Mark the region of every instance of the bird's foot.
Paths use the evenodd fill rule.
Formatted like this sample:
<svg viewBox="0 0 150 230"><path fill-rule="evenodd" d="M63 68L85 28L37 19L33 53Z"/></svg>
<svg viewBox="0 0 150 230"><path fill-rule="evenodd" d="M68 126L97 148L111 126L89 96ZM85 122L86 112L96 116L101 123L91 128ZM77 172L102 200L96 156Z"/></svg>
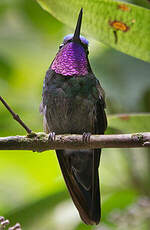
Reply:
<svg viewBox="0 0 150 230"><path fill-rule="evenodd" d="M90 143L90 139L91 133L86 133L84 132L82 137L82 141L85 143Z"/></svg>
<svg viewBox="0 0 150 230"><path fill-rule="evenodd" d="M50 132L49 135L48 140L51 141L55 141L55 132Z"/></svg>

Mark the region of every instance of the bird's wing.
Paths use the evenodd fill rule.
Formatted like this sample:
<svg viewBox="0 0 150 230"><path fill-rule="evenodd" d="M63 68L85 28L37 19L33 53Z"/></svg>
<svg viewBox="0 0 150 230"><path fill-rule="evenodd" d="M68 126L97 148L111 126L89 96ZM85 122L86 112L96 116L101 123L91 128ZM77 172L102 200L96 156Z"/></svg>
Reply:
<svg viewBox="0 0 150 230"><path fill-rule="evenodd" d="M95 126L94 124L95 130L95 134L104 134L105 131L107 127L107 120L105 110L106 106L105 101L105 93L98 80L97 79L96 87L99 93L99 98L96 104L96 113Z"/></svg>
<svg viewBox="0 0 150 230"><path fill-rule="evenodd" d="M92 159L93 157L92 164L92 187L92 198L93 208L92 213L93 211L93 216L97 221L100 220L101 214L100 196L99 181L99 176L98 169L100 161L101 149L95 149L93 150ZM105 96L104 91L100 85L98 80L96 86L99 93L99 99L97 100L96 107L96 117L94 125L94 133L97 134L104 134L105 131L107 127L107 120L104 108L105 108Z"/></svg>

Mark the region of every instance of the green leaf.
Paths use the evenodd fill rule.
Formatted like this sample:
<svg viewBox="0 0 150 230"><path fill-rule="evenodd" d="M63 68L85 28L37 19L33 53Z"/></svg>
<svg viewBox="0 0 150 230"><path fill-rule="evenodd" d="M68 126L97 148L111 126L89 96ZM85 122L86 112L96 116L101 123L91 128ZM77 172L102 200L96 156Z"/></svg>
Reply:
<svg viewBox="0 0 150 230"><path fill-rule="evenodd" d="M124 209L130 204L136 201L137 197L138 197L138 193L134 190L129 190L125 189L127 190L118 191L114 193L103 202L102 203L102 221L106 221L107 219L108 214L113 210L116 209Z"/></svg>
<svg viewBox="0 0 150 230"><path fill-rule="evenodd" d="M149 132L150 130L150 115L149 113L145 114L147 113L143 114L126 114L114 115L110 115L108 118L108 128L107 133L116 133L120 132L125 133L132 133L145 132Z"/></svg>
<svg viewBox="0 0 150 230"><path fill-rule="evenodd" d="M62 26L64 25L58 21L47 13L48 12L43 11L39 5L33 0L22 0L19 4L19 6L18 7L21 12L25 18L26 19L29 21L31 26L33 26L34 29L37 29L40 33L41 31L43 36L47 34L48 34L49 38L51 36L53 36L53 34L57 34ZM39 16L40 14L40 18Z"/></svg>
<svg viewBox="0 0 150 230"><path fill-rule="evenodd" d="M77 18L80 8L83 7L84 11L83 23L82 28L83 33L116 49L132 56L142 59L142 60L150 62L150 13L149 9L130 4L117 1L109 0L101 0L97 1L85 0L66 0L62 1L56 0L37 0L42 7L61 21L66 24L74 28L76 23Z"/></svg>
<svg viewBox="0 0 150 230"><path fill-rule="evenodd" d="M13 70L13 66L11 62L7 56L7 58L3 56L0 56L0 70L1 74L0 78L7 81L10 79L11 79Z"/></svg>
<svg viewBox="0 0 150 230"><path fill-rule="evenodd" d="M59 191L36 201L28 204L17 209L15 209L11 212L10 213L6 213L5 215L11 222L11 224L15 224L18 220L21 223L23 223L24 229L32 229L31 226L37 223L38 225L43 219L46 214L50 216L51 212L53 212L54 208L61 202L67 199L68 197L67 193L63 191Z"/></svg>

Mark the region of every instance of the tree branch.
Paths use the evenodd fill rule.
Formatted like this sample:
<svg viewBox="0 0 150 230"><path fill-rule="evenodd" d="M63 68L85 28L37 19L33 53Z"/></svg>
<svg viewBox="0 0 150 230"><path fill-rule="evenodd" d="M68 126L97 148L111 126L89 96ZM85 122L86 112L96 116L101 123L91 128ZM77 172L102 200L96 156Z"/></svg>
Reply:
<svg viewBox="0 0 150 230"><path fill-rule="evenodd" d="M0 100L7 109L11 114L13 116L14 120L16 120L27 132L29 134L33 131L31 130L30 130L28 126L20 119L19 115L14 112L2 97L0 95Z"/></svg>
<svg viewBox="0 0 150 230"><path fill-rule="evenodd" d="M150 147L150 132L146 132L148 133L129 134L107 135L91 135L90 139L90 143L83 143L82 139L82 135L56 135L55 141L50 141L47 134L41 133L32 133L27 136L16 136L4 137L0 138L0 150L28 150L40 152L52 149L87 149L92 148L90 149L101 148L129 148L146 147Z"/></svg>
<svg viewBox="0 0 150 230"><path fill-rule="evenodd" d="M0 138L0 150L30 150L40 152L52 149L84 149L111 148L127 148L146 147L150 147L150 132L145 133L131 134L106 135L92 135L90 138L90 142L85 143L84 141L83 143L83 136L74 134L75 135L57 135L54 142L49 140L49 135L42 133L33 133L31 129L29 129L27 125L20 119L19 115L15 113L1 96L0 95L0 100L11 114L16 121L28 132L28 136L14 136L4 137Z"/></svg>

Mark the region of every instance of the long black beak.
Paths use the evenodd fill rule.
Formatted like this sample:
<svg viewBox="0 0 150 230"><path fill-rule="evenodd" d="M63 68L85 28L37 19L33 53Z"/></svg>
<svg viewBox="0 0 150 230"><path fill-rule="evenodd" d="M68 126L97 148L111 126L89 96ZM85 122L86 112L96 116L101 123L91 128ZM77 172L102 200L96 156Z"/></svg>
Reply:
<svg viewBox="0 0 150 230"><path fill-rule="evenodd" d="M80 42L80 32L82 20L83 8L81 8L78 18L77 24L76 27L72 41L73 40L75 42Z"/></svg>

